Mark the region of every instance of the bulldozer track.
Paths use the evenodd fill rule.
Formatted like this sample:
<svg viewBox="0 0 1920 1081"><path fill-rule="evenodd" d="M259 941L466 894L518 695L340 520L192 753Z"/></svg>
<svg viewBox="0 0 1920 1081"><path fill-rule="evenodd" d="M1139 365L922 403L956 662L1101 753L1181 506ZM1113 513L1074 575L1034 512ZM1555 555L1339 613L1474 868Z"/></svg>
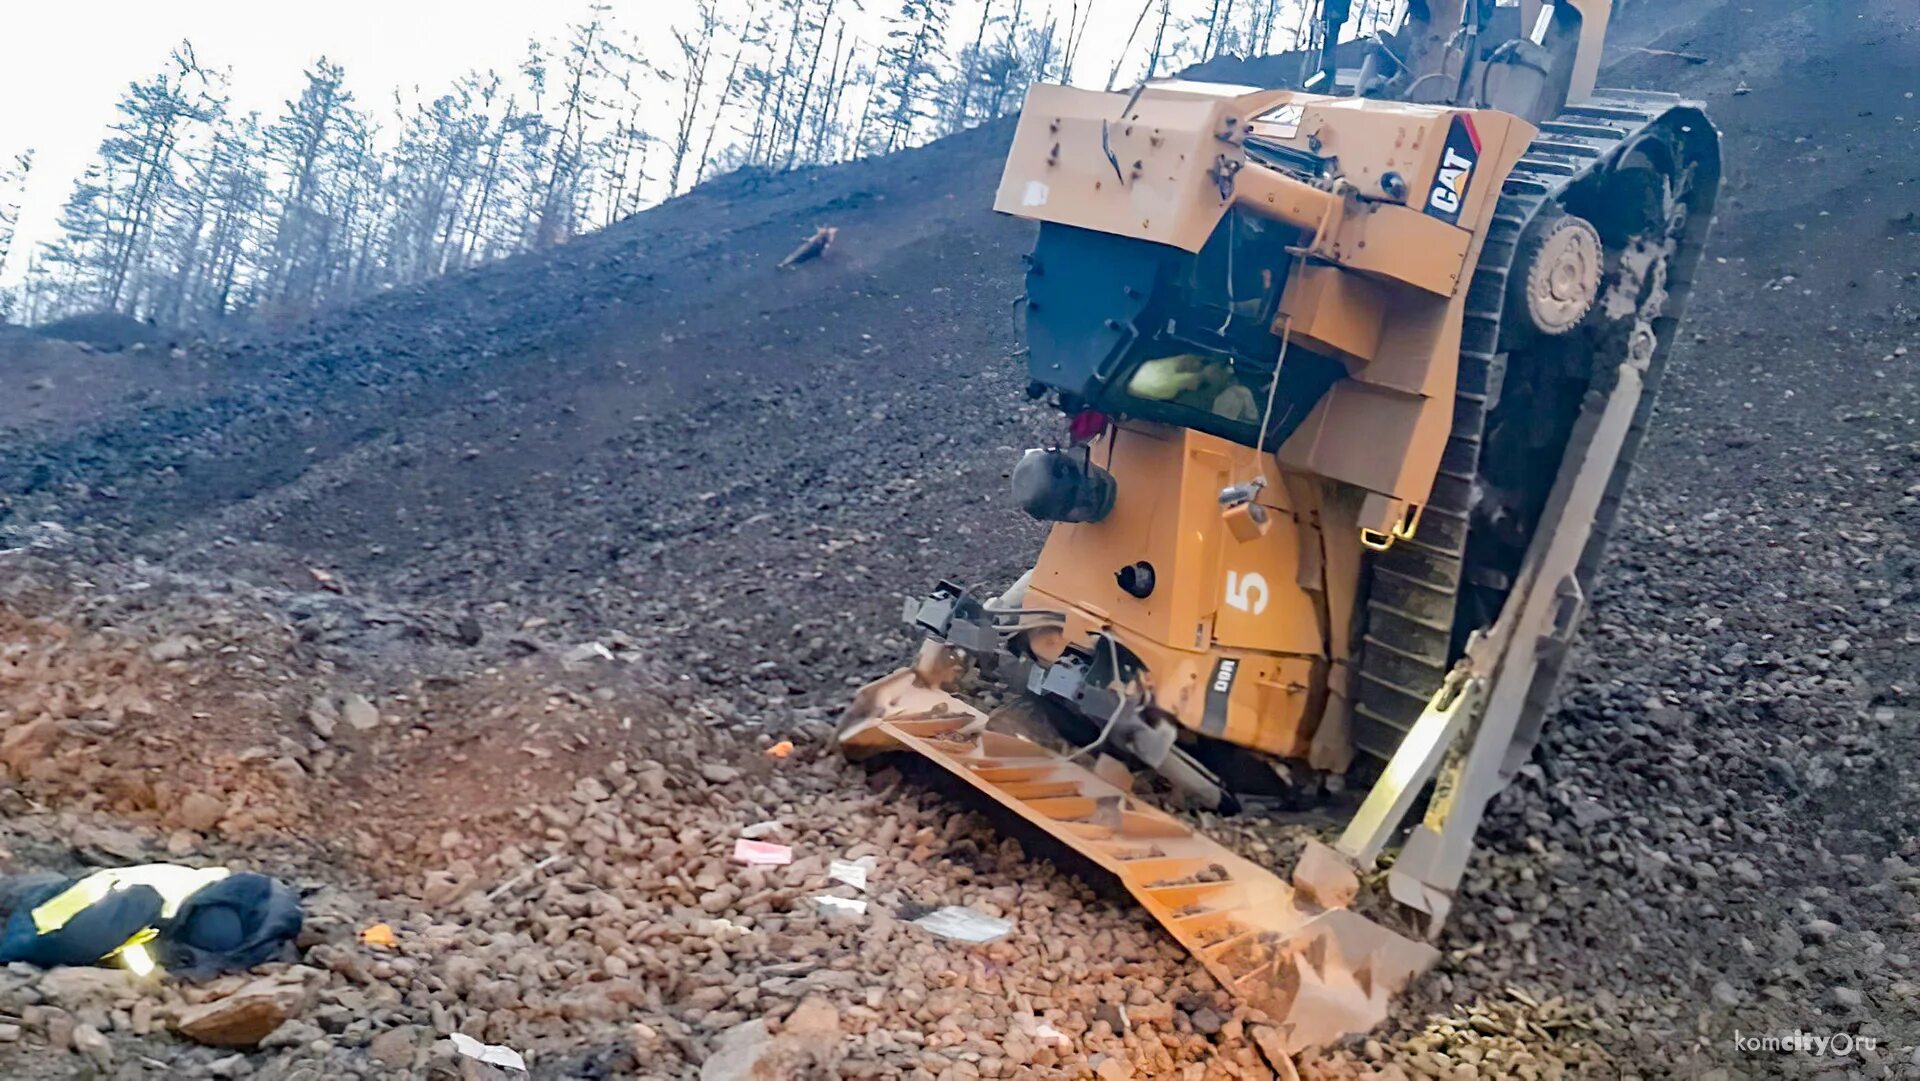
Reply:
<svg viewBox="0 0 1920 1081"><path fill-rule="evenodd" d="M1469 289L1457 380L1453 427L1417 534L1370 558L1365 629L1358 653L1352 729L1356 748L1383 760L1391 757L1440 686L1458 656L1455 629L1457 605L1472 573L1468 544L1488 422L1510 365L1527 354L1502 352L1502 322L1515 263L1530 225L1549 207L1559 207L1574 184L1613 166L1640 137L1668 124L1707 123L1678 96L1648 92L1607 90L1545 123L1505 182ZM1645 374L1645 392L1604 496L1576 576L1586 587L1605 552L1659 388L1660 378L1704 242L1705 222L1686 230L1670 262L1667 303L1654 324L1658 343ZM1559 651L1547 650L1532 685L1520 732L1532 736L1550 709L1565 659ZM1550 349L1555 339L1541 339L1535 348Z"/></svg>

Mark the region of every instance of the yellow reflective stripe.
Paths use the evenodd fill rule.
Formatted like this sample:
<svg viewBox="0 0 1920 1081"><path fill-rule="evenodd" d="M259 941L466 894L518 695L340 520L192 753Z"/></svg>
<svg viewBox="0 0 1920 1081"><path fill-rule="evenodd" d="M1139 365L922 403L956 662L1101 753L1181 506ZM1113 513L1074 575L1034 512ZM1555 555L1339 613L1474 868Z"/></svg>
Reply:
<svg viewBox="0 0 1920 1081"><path fill-rule="evenodd" d="M32 916L38 934L48 934L61 928L73 917L104 897L112 888L112 882L95 875L84 879L33 909Z"/></svg>
<svg viewBox="0 0 1920 1081"><path fill-rule="evenodd" d="M157 966L143 944L132 944L122 948L118 953L126 968L138 977L145 977L152 973Z"/></svg>
<svg viewBox="0 0 1920 1081"><path fill-rule="evenodd" d="M124 943L106 956L105 960L119 959L137 975L145 975L155 968L154 961L144 945L158 937L158 930L154 928L145 928L135 934Z"/></svg>
<svg viewBox="0 0 1920 1081"><path fill-rule="evenodd" d="M38 934L47 934L58 930L77 914L116 890L143 884L152 888L162 897L162 918L172 918L186 899L198 890L231 875L226 868L192 868L168 864L149 864L95 872L34 909L32 915Z"/></svg>
<svg viewBox="0 0 1920 1081"><path fill-rule="evenodd" d="M189 896L206 886L228 877L230 873L226 868L191 868L167 864L148 864L116 871L116 889L134 885L146 885L153 888L161 895L163 902L161 918L171 919Z"/></svg>
<svg viewBox="0 0 1920 1081"><path fill-rule="evenodd" d="M158 937L159 931L154 928L144 928L133 935L120 947L115 952L142 945L153 940Z"/></svg>

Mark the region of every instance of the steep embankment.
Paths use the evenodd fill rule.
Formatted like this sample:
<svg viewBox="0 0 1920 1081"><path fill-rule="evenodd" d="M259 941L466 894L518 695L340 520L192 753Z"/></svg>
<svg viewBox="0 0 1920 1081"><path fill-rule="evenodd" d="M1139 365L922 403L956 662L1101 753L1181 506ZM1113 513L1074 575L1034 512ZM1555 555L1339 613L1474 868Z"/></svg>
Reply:
<svg viewBox="0 0 1920 1081"><path fill-rule="evenodd" d="M896 593L957 565L974 575L1011 576L1037 536L996 512L1009 453L1034 439L1013 396L1021 384L1010 303L1029 227L985 211L1009 129L1004 123L887 159L778 177L733 176L548 255L509 262L326 315L287 338L239 345L229 361L258 373L202 400L126 413L14 448L0 469L15 521L50 516L191 566L295 576L314 564L412 598L481 608L498 601L597 631L617 627L660 642L699 638L707 677L737 684L773 650L797 689L812 689L821 670L862 671L898 653L872 629L892 626ZM787 273L772 265L818 223L839 227L839 241L824 260ZM755 677L777 697L789 684L764 670Z"/></svg>

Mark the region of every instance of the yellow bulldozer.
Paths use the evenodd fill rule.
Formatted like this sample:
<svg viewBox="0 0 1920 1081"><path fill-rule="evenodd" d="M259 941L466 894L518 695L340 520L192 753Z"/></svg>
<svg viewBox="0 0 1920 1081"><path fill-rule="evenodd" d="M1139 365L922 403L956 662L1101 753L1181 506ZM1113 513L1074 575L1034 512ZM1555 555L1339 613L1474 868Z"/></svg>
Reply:
<svg viewBox="0 0 1920 1081"><path fill-rule="evenodd" d="M1721 186L1717 134L1699 106L1662 93L1595 89L1610 0L1413 0L1396 30L1340 46L1346 3L1323 0L1318 53L1301 90L1157 80L1121 93L1036 85L1027 97L994 206L1039 223L1022 296L1031 394L1055 400L1068 422L1059 444L1026 452L1011 475L1017 505L1053 526L1033 570L990 596L945 581L905 612L925 640L912 664L860 690L838 733L847 754L916 752L1114 877L1232 991L1270 1016L1289 1053L1379 1024L1393 995L1429 966L1486 806L1535 748L1648 421ZM1201 835L1180 809L1317 809L1345 826L1309 837L1286 879ZM983 679L1002 688L991 713L976 705Z"/></svg>

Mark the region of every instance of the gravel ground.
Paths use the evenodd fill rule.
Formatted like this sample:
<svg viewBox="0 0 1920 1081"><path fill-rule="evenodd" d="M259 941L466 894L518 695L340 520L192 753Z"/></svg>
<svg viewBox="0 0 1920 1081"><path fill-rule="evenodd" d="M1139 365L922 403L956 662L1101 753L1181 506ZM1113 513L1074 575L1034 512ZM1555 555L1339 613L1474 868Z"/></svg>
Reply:
<svg viewBox="0 0 1920 1081"><path fill-rule="evenodd" d="M1268 1077L1247 1015L1148 923L925 792L826 755L824 722L848 686L897 662L896 597L943 575L997 584L1029 560L1039 536L1003 508L1004 469L1056 422L1022 400L1007 304L1027 229L983 211L1008 130L1002 126L882 161L786 177L734 177L567 248L330 314L288 333L188 348L189 387L89 369L87 393L66 394L58 366L0 364L0 531L46 547L2 557L4 840L13 867L69 867L148 848L272 869L314 891L293 1019L263 1051L236 1057L165 1034L206 988L137 992L24 973L0 974L0 1064L10 1076L453 1076L450 1030L527 1050L538 1076L713 1077L757 1059L765 1076ZM1495 807L1440 965L1384 1030L1302 1067L1303 1076L1920 1077L1920 619L1920 99L1920 18L1904 0L1750 2L1630 9L1609 80L1704 96L1726 136L1729 187L1644 469L1588 620L1580 667L1537 761ZM946 903L1012 917L1009 940L969 950L904 921ZM864 918L823 913L827 858L875 857ZM795 864L751 871L725 862L740 828L772 819ZM819 223L840 226L840 245L819 265L776 276L766 266ZM1852 1038L1849 1054L1763 1051L1752 1040L1801 1033ZM1239 818L1216 827L1257 859L1282 854L1270 824ZM395 951L359 945L354 931L382 919L399 930Z"/></svg>

